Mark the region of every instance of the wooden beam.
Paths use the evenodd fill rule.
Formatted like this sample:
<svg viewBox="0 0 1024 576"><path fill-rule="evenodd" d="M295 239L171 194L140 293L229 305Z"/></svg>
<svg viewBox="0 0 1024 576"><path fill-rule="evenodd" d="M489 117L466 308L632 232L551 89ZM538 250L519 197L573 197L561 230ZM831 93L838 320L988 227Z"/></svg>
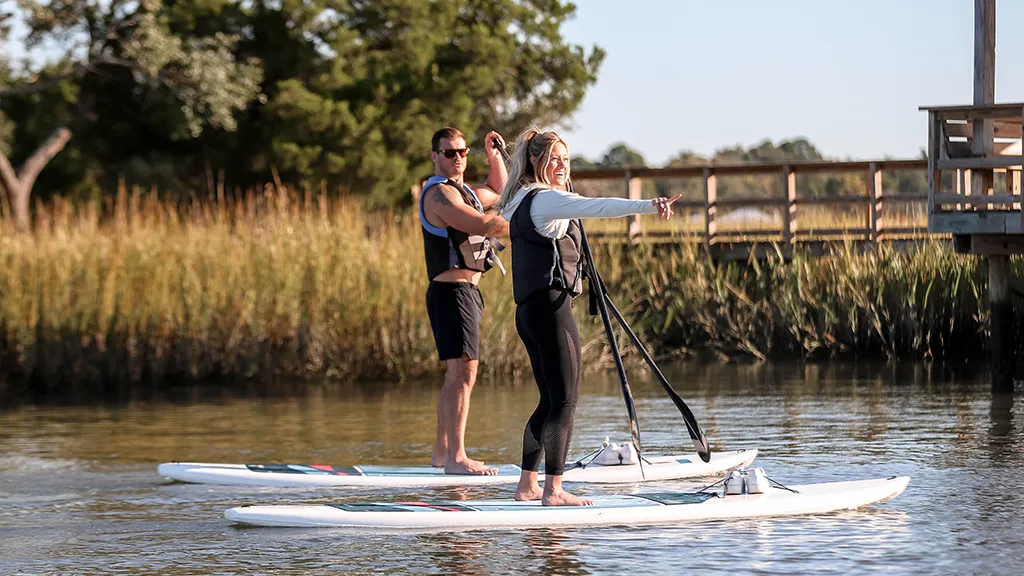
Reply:
<svg viewBox="0 0 1024 576"><path fill-rule="evenodd" d="M927 192L921 192L919 193L891 193L887 194L883 193L878 196L878 199L887 202L902 202L907 203L924 202L928 200L928 196Z"/></svg>
<svg viewBox="0 0 1024 576"><path fill-rule="evenodd" d="M975 0L974 60L974 105L993 105L995 98L995 39L996 29L995 0ZM975 132L976 139L979 133Z"/></svg>
<svg viewBox="0 0 1024 576"><path fill-rule="evenodd" d="M977 106L990 105L994 103L995 80L994 76L995 34L995 0L975 0L974 73L973 103ZM981 158L984 164L992 160L994 140L994 130L993 121L989 119L974 121L971 147L974 155ZM973 170L972 193L980 195L988 195L993 193L993 174L990 168L997 166L976 165L964 167L981 168Z"/></svg>
<svg viewBox="0 0 1024 576"><path fill-rule="evenodd" d="M631 200L640 200L642 197L642 180L637 177L633 177L631 173L627 171L626 176L626 189L627 197ZM635 242L642 234L642 225L640 215L633 215L628 217L628 224L627 233L631 242Z"/></svg>
<svg viewBox="0 0 1024 576"><path fill-rule="evenodd" d="M716 203L717 207L721 208L764 207L784 207L788 205L788 200L784 198L738 198L725 200L719 199ZM677 202L674 206L679 204Z"/></svg>
<svg viewBox="0 0 1024 576"><path fill-rule="evenodd" d="M795 172L804 173L861 173L866 170L872 162L877 164L881 170L925 170L929 164L923 159L905 160L889 160L881 159L868 161L825 161L792 163L712 164L662 168L637 167L587 170L573 170L572 175L574 181L624 179L628 169L633 177L646 178L696 178L703 177L705 169L713 169L717 176L773 175L788 167Z"/></svg>
<svg viewBox="0 0 1024 576"><path fill-rule="evenodd" d="M994 119L1005 118L1010 122L1014 118L1019 118L1019 110L1024 106L1024 102L1018 103L1008 103L993 104L981 106L975 104L965 105L939 106L921 106L918 110L937 113L946 119L952 119L969 120L979 118L990 118Z"/></svg>
<svg viewBox="0 0 1024 576"><path fill-rule="evenodd" d="M1024 253L1024 235L1014 234L987 235L983 234L975 234L970 236L970 244L969 253L985 255L990 255L994 254L1003 255L1014 255Z"/></svg>
<svg viewBox="0 0 1024 576"><path fill-rule="evenodd" d="M988 285L990 328L990 355L992 382L992 391L1001 393L1013 392L1016 367L1016 322L1009 289L1012 277L1012 270L1010 264L1010 256L1005 254L989 254L987 258L988 262Z"/></svg>
<svg viewBox="0 0 1024 576"><path fill-rule="evenodd" d="M815 198L800 198L796 199L791 203L801 205L865 205L871 202L872 198L867 195L851 195L847 194L845 195L827 196Z"/></svg>
<svg viewBox="0 0 1024 576"><path fill-rule="evenodd" d="M857 236L865 238L870 238L871 234L871 229L867 228L804 228L796 231L795 236L807 237L808 236L814 237L835 236Z"/></svg>
<svg viewBox="0 0 1024 576"><path fill-rule="evenodd" d="M993 134L995 138L1021 138L1021 124L1019 120L1015 123L1002 121L994 122ZM973 138L973 131L974 125L973 121L967 121L963 123L956 123L946 122L943 127L948 137Z"/></svg>
<svg viewBox="0 0 1024 576"><path fill-rule="evenodd" d="M927 127L928 136L927 149L927 167L928 197L927 210L930 230L932 225L932 215L935 210L934 196L942 191L941 172L938 168L938 157L941 147L940 134L941 128L938 124L938 113L934 111L929 111Z"/></svg>
<svg viewBox="0 0 1024 576"><path fill-rule="evenodd" d="M717 229L716 217L717 213L717 176L711 168L705 167L703 171L705 206L705 236L706 248L709 254L711 254L711 248Z"/></svg>
<svg viewBox="0 0 1024 576"><path fill-rule="evenodd" d="M783 184L785 191L787 203L783 213L783 239L786 244L790 244L794 242L796 227L796 199L797 194L796 190L795 173L791 166L788 165L783 168Z"/></svg>
<svg viewBox="0 0 1024 576"><path fill-rule="evenodd" d="M877 243L881 232L882 224L881 214L882 208L882 174L876 164L872 164L866 175L866 186L868 195L872 200L869 206L869 226L872 230L871 237L872 241Z"/></svg>
<svg viewBox="0 0 1024 576"><path fill-rule="evenodd" d="M936 194L933 198L936 205L960 204L969 205L1000 204L1009 204L1016 203L1021 201L1021 195L1006 195L1002 194L998 195L979 196L975 196L951 194Z"/></svg>
<svg viewBox="0 0 1024 576"><path fill-rule="evenodd" d="M996 157L956 158L945 160L938 160L937 165L939 170L968 169L973 169L975 182L982 171L990 171L996 168L1004 168L1021 166L1022 160L1020 156L1005 156L1003 157ZM973 193L981 193L976 186L972 186ZM988 148L991 152L991 141Z"/></svg>

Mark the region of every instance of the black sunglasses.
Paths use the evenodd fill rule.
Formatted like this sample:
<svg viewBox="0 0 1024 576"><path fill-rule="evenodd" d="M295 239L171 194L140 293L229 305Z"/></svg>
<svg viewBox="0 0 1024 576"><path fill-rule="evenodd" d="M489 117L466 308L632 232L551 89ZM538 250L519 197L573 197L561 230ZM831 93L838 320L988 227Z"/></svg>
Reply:
<svg viewBox="0 0 1024 576"><path fill-rule="evenodd" d="M456 156L456 154L464 158L469 154L469 148L461 148L459 149L451 149L435 150L435 151L443 154L446 158L450 159L454 159Z"/></svg>

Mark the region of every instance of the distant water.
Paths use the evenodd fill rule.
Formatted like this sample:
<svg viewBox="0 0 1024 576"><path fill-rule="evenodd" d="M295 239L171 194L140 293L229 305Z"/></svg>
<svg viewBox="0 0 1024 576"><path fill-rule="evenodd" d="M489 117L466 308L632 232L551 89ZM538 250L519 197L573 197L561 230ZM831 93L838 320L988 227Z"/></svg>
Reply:
<svg viewBox="0 0 1024 576"><path fill-rule="evenodd" d="M444 534L351 533L340 530L239 528L222 519L224 509L244 503L385 500L411 496L403 490L279 489L188 485L168 482L155 475L157 463L168 461L425 464L433 439L437 383L296 386L286 394L210 387L103 405L27 405L0 412L0 574L214 574L237 573L290 574L828 574L1019 574L1024 567L1024 418L1020 399L991 396L984 371L913 365L845 364L811 365L677 365L668 371L717 450L759 448L759 463L775 480L798 483L903 475L913 478L907 491L896 499L860 510L829 515L746 521L720 521L638 528L566 528ZM533 382L481 381L474 393L468 435L472 456L494 463L518 463L522 428L537 399ZM630 436L617 380L589 374L583 383L572 453L579 456L597 447L606 435L621 442ZM633 379L645 450L650 454L690 451L678 413L657 385L639 373ZM510 487L421 490L410 495L423 498L512 497ZM575 489L580 494L631 493L641 488L588 486ZM673 482L641 487L671 490Z"/></svg>

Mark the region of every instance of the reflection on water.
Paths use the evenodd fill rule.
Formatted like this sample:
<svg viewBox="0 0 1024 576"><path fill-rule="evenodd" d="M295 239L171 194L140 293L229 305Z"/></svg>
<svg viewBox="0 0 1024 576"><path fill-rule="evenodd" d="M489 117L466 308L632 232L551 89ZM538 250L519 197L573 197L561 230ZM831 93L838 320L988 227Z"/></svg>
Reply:
<svg viewBox="0 0 1024 576"><path fill-rule="evenodd" d="M390 573L446 574L815 573L1017 573L1024 564L1024 448L1014 395L991 395L984 367L836 363L815 365L676 365L665 371L702 423L714 450L756 448L769 475L788 484L908 474L913 480L904 495L875 507L823 516L640 527L564 528L445 534L422 531L374 531L259 529L232 526L222 518L223 509L248 502L323 502L407 499L511 498L513 486L459 487L412 491L198 486L167 482L155 476L156 463L167 461L423 464L428 460L434 433L436 382L296 385L282 389L207 387L138 395L99 405L61 401L17 406L0 413L0 573ZM537 399L532 382L480 382L474 394L467 434L471 456L493 463L516 463L520 455L522 428ZM588 453L607 436L618 442L629 438L628 423L615 377L588 375L583 384L571 454ZM689 451L691 446L676 409L657 384L639 373L631 376L645 448L650 454ZM663 482L640 486L576 486L581 495L679 489L683 482Z"/></svg>

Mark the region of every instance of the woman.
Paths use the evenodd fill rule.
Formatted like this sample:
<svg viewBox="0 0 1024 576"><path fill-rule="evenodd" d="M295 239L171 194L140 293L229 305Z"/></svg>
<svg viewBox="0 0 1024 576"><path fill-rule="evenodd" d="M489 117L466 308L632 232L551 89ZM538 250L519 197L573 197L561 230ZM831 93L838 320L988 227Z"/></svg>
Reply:
<svg viewBox="0 0 1024 576"><path fill-rule="evenodd" d="M579 335L572 313L572 300L582 292L581 235L577 218L620 217L635 214L657 214L666 219L673 215L671 206L680 196L650 200L629 200L618 198L586 198L571 192L568 145L555 133L529 129L518 138L508 178L497 207L501 216L508 220L512 249L512 269L517 331L527 350L540 394L540 403L527 423L523 443L522 473L515 495L516 500L542 500L543 505L589 505L594 502L570 494L562 489L562 478L571 437L581 365ZM538 470L542 454L545 462L545 485L542 492L538 482Z"/></svg>

